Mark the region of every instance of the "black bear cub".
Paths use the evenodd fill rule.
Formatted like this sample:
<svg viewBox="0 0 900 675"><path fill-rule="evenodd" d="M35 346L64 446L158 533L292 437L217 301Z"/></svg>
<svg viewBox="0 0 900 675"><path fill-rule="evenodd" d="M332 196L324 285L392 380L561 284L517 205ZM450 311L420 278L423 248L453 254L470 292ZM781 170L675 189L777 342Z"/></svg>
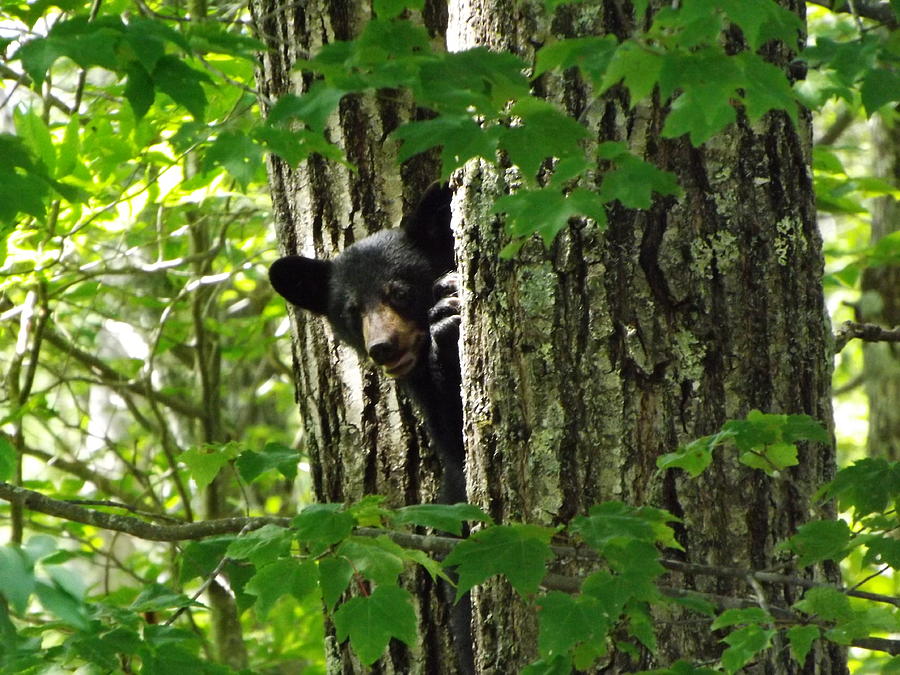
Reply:
<svg viewBox="0 0 900 675"><path fill-rule="evenodd" d="M443 471L440 502L451 503L466 501L460 389L458 278L455 273L454 243L450 225L450 188L436 183L427 191L413 213L406 217L399 228L381 231L352 244L331 262L292 255L281 258L270 267L270 280L275 290L293 305L326 317L337 337L371 359L388 376L396 379L420 408Z"/></svg>

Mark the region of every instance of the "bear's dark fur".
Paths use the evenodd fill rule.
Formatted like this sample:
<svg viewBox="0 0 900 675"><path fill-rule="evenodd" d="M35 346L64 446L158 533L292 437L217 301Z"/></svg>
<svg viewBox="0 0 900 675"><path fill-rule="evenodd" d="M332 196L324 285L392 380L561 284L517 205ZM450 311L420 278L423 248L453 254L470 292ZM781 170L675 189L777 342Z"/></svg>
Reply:
<svg viewBox="0 0 900 675"><path fill-rule="evenodd" d="M453 236L450 227L450 187L436 184L427 191L412 215L407 216L399 228L381 231L352 244L331 262L291 255L279 259L270 267L270 279L275 290L293 305L326 316L336 336L373 361L411 395L423 415L434 449L440 459L443 475L439 502L450 503L466 501L458 345L460 319Z"/></svg>

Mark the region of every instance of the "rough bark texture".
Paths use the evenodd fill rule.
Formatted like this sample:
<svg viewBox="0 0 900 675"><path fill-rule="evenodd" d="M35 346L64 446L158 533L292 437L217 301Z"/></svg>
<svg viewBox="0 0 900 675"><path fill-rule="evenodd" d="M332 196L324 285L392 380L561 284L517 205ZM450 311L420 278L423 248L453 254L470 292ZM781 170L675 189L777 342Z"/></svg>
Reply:
<svg viewBox="0 0 900 675"><path fill-rule="evenodd" d="M351 502L371 493L386 495L391 506L433 501L437 486L437 461L429 449L426 435L410 402L351 349L335 340L324 320L298 312L294 314L294 370L298 402L305 429L305 449L310 459L316 498L323 502ZM329 125L330 138L340 146L357 171L313 158L294 169L278 159L270 161L269 172L278 239L282 252L332 259L343 248L379 229L396 226L438 174L438 165L428 158L415 159L398 168L396 143L385 139L392 130L418 113L407 96L396 91L382 95L346 97ZM372 15L370 3L312 1L286 5L270 0L256 0L251 4L259 36L268 45L259 79L262 91L271 101L286 93L303 93L311 82L291 69L296 60L315 54L325 43L355 38ZM455 673L455 653L448 640L446 607L436 601L434 585L423 572L407 581L410 589L419 599L421 644L412 650L393 642L389 655L374 665L375 672ZM330 672L371 672L356 662L348 648L336 644L332 634L326 646ZM428 2L420 17L442 48L446 11L441 2Z"/></svg>
<svg viewBox="0 0 900 675"><path fill-rule="evenodd" d="M606 234L588 226L570 228L546 251L534 241L512 262L497 259L503 230L483 205L517 181L513 170L502 175L486 165L470 165L463 180L468 196L460 235L463 283L464 391L470 496L500 521L563 522L605 498L665 507L685 520L677 532L685 560L763 570L784 561L774 546L819 512L811 494L834 471L832 447L802 447L800 465L776 481L741 466L725 451L699 481L655 470L655 458L756 408L769 412L806 413L830 426L830 333L821 292L822 255L812 196L809 163L809 118L802 115L799 130L777 113L752 126L744 118L724 135L696 149L683 140L661 140L665 101L628 112L624 92L614 92L589 108L592 92L575 77L544 78L537 86L587 123L598 141L623 140L639 155L676 174L686 194L682 200L661 200L646 213L613 208ZM622 36L632 31L629 2L585 3L559 9L552 25L542 25L527 4L485 0L451 4L448 46L462 49L483 43L530 59L532 45L545 43L549 37L610 33ZM475 595L477 658L480 672L511 673L536 656L535 623L505 584L489 585ZM658 665L680 658L714 659L722 652L721 637L675 616L660 616ZM753 597L753 590L739 583L697 578L672 581L704 591ZM747 672L799 672L781 645ZM841 652L813 653L803 672L843 672ZM606 672L629 672L652 664L612 653ZM790 589L777 589L768 600L788 604L798 598ZM791 54L770 55L784 66Z"/></svg>
<svg viewBox="0 0 900 675"><path fill-rule="evenodd" d="M893 461L900 460L900 389L900 347L892 343L866 343L864 347L866 393L869 400L869 429L867 445L869 456L882 456ZM865 270L863 277L863 297L860 306L861 320L889 327L900 326L900 266L884 266ZM873 125L873 147L878 148L876 172L895 186L900 186L900 128L895 124L890 128L877 119ZM900 204L890 196L876 200L872 212L872 228L871 239L873 246L882 238L900 229Z"/></svg>
<svg viewBox="0 0 900 675"><path fill-rule="evenodd" d="M723 136L696 150L683 140L660 140L665 101L629 111L625 93L618 90L598 101L578 77L570 74L541 78L538 90L587 123L596 141L625 140L637 154L677 174L686 194L682 200L662 200L646 213L613 208L607 233L587 224L572 226L547 250L530 242L515 260L500 260L497 254L506 241L500 221L487 210L490 199L516 185L516 173L473 163L458 178L461 215L457 233L463 284L463 387L469 495L498 521L564 522L606 498L665 507L684 519L678 534L687 561L762 569L782 562L773 547L804 521L820 515L810 495L834 471L832 447L803 447L800 465L776 481L742 467L725 451L699 481L655 470L655 458L750 411L806 413L830 425L830 336L821 290L822 257L811 192L808 118L796 130L783 115L771 115L755 126L742 120ZM433 492L432 461L410 405L349 350L337 344L319 319L295 316L295 374L317 497L324 501L353 500L370 491L388 495L392 503L427 501ZM345 101L330 129L360 173L313 160L294 170L276 161L269 167L279 238L284 251L329 257L364 234L397 223L404 205L411 203L435 174L427 164L397 169L386 134L415 111L396 95L389 100L359 96ZM535 47L552 37L612 33L624 37L633 30L632 5L624 0L578 3L560 8L550 24L535 4L502 0L453 0L448 6L447 44L451 50L483 45L514 52L529 62ZM353 37L370 14L368 3L305 2L291 5L255 0L252 5L262 38L269 44L260 83L270 98L308 85L290 71L293 61L332 40ZM475 619L479 673L513 674L536 656L536 622L505 584L495 582L476 594ZM455 672L443 622L433 602L423 601L419 607L424 643L417 650L395 649L376 668L377 672ZM660 618L658 664L669 664L677 658L714 659L721 651L720 636L672 615ZM669 582L723 594L754 595L740 583L697 577ZM803 672L841 673L842 654L815 648ZM795 672L786 649L778 648L746 672ZM330 644L331 672L363 672L346 651ZM604 672L634 672L645 665L613 652ZM439 1L426 8L427 22L440 35ZM789 589L772 590L771 600L786 604L797 598ZM804 10L799 0L784 0L795 12ZM426 592L424 579L415 579L415 591ZM783 65L791 54L772 55Z"/></svg>

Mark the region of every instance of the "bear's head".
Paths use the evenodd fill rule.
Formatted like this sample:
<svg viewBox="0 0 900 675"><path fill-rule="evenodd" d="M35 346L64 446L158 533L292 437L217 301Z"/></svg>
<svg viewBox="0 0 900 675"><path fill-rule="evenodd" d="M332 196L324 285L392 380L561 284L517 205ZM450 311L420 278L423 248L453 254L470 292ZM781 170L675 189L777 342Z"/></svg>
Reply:
<svg viewBox="0 0 900 675"><path fill-rule="evenodd" d="M454 268L453 236L450 227L450 188L436 183L426 193L413 213L404 219L401 227L378 232L349 246L335 259L328 261L296 256L286 256L275 261L268 272L275 290L295 306L327 317L336 336L359 352L367 355L390 377L401 378L409 375L424 359L428 341L428 312L434 303L432 287L437 278Z"/></svg>

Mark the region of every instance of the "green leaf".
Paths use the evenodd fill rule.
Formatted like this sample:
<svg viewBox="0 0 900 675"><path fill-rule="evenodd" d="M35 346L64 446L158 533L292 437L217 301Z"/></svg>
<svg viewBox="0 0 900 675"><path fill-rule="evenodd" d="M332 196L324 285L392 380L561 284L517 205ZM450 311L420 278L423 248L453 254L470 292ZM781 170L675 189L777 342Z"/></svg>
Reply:
<svg viewBox="0 0 900 675"><path fill-rule="evenodd" d="M566 196L556 190L546 188L538 190L526 190L502 197L496 201L492 210L496 213L507 213L507 230L512 237L523 238L535 233L540 234L545 244L549 246L558 233L567 226L570 218L581 216L592 218L602 227L606 225L606 215L604 203L596 193L578 187Z"/></svg>
<svg viewBox="0 0 900 675"><path fill-rule="evenodd" d="M301 601L306 595L313 592L318 586L318 569L314 561L300 561L293 559L281 559L261 567L245 586L245 592L257 596L255 606L260 618L264 620L275 603L281 596L288 594Z"/></svg>
<svg viewBox="0 0 900 675"><path fill-rule="evenodd" d="M853 612L848 597L834 588L822 586L808 589L801 600L795 603L793 607L811 616L816 616L825 621L846 621L852 618Z"/></svg>
<svg viewBox="0 0 900 675"><path fill-rule="evenodd" d="M702 595L698 593L685 592L685 595L678 596L670 598L672 602L687 608L692 611L711 617L715 616L716 610L716 606Z"/></svg>
<svg viewBox="0 0 900 675"><path fill-rule="evenodd" d="M196 482L199 489L205 489L236 454L235 446L231 444L226 444L219 446L210 444L202 447L193 447L181 453L178 459L188 467L191 477Z"/></svg>
<svg viewBox="0 0 900 675"><path fill-rule="evenodd" d="M492 519L477 506L466 504L445 505L441 504L419 504L400 508L394 513L393 521L394 525L418 525L462 536L462 523L469 521L490 523Z"/></svg>
<svg viewBox="0 0 900 675"><path fill-rule="evenodd" d="M582 584L582 593L595 599L599 604L600 610L610 623L616 623L624 610L626 605L634 595L635 587L631 584L631 580L618 574L614 574L607 570L600 570L589 575Z"/></svg>
<svg viewBox="0 0 900 675"><path fill-rule="evenodd" d="M698 147L731 124L736 121L736 112L730 101L730 91L719 85L710 85L706 87L696 87L678 96L673 103L662 132L663 138L677 138L683 135L688 135L693 146Z"/></svg>
<svg viewBox="0 0 900 675"><path fill-rule="evenodd" d="M900 627L897 615L888 607L874 606L857 611L853 611L851 617L837 622L835 626L825 632L825 637L829 640L848 647L856 640L868 637L876 633L884 633L889 634L896 633Z"/></svg>
<svg viewBox="0 0 900 675"><path fill-rule="evenodd" d="M829 147L817 146L813 150L813 167L816 171L837 174L842 174L846 175L846 170L839 155Z"/></svg>
<svg viewBox="0 0 900 675"><path fill-rule="evenodd" d="M194 578L208 576L219 564L225 556L229 544L237 538L233 534L199 541L189 542L184 548L180 560L180 573L178 579L182 584Z"/></svg>
<svg viewBox="0 0 900 675"><path fill-rule="evenodd" d="M297 120L305 124L312 130L320 132L325 130L329 118L334 112L346 92L329 86L324 81L315 81L306 93L301 95L287 94L281 97L269 111L268 120L271 124L281 124L290 120Z"/></svg>
<svg viewBox="0 0 900 675"><path fill-rule="evenodd" d="M617 200L627 208L648 209L652 204L652 194L680 196L682 191L674 174L663 170L630 154L619 155L615 160L617 168L604 173L599 192L601 199L606 202Z"/></svg>
<svg viewBox="0 0 900 675"><path fill-rule="evenodd" d="M747 114L751 121L755 121L771 110L784 110L796 124L798 104L796 95L783 69L765 61L755 53L744 51L733 57L743 73L744 79L742 99L746 107Z"/></svg>
<svg viewBox="0 0 900 675"><path fill-rule="evenodd" d="M267 471L276 470L289 481L293 481L297 474L297 467L301 454L295 449L278 443L270 442L263 447L261 452L246 451L240 454L235 461L235 465L242 479L250 484Z"/></svg>
<svg viewBox="0 0 900 675"><path fill-rule="evenodd" d="M263 154L262 148L245 134L237 132L222 132L203 156L203 170L208 171L217 166L222 166L244 189L263 168L262 158Z"/></svg>
<svg viewBox="0 0 900 675"><path fill-rule="evenodd" d="M189 22L188 43L182 40L182 46L186 52L194 51L202 53L219 53L231 58L243 58L255 63L259 52L265 52L267 47L263 42L243 33L235 32L223 22L213 21Z"/></svg>
<svg viewBox="0 0 900 675"><path fill-rule="evenodd" d="M342 504L313 504L304 508L302 512L295 517L292 524L296 530L298 540L309 548L310 552L317 555L333 545L346 539L351 533L356 524L355 518L351 514L344 512Z"/></svg>
<svg viewBox="0 0 900 675"><path fill-rule="evenodd" d="M483 115L488 121L503 116L510 101L522 99L530 95L530 83L524 75L527 66L521 59L507 52L494 52L483 46L467 50L443 54L438 58L424 62L416 79L415 98L422 105L430 107L443 114L464 116Z"/></svg>
<svg viewBox="0 0 900 675"><path fill-rule="evenodd" d="M696 478L711 464L713 449L733 439L736 433L730 430L699 438L681 447L674 453L667 453L657 458L657 468L664 470L675 468L680 468L686 471L690 476Z"/></svg>
<svg viewBox="0 0 900 675"><path fill-rule="evenodd" d="M520 119L522 124L503 129L501 133L500 146L506 150L512 162L520 167L524 175L530 179L534 177L544 160L550 157L584 156L579 143L590 135L586 128L551 104L534 98L527 98L514 105L509 111L511 115Z"/></svg>
<svg viewBox="0 0 900 675"><path fill-rule="evenodd" d="M711 630L717 630L731 626L748 624L753 623L765 623L773 621L772 617L763 609L757 607L734 609L724 610L713 622L710 627Z"/></svg>
<svg viewBox="0 0 900 675"><path fill-rule="evenodd" d="M126 27L121 17L112 13L91 19L86 15L80 15L56 24L47 36L66 47L66 55L84 69L96 66L115 72L120 65L119 49L126 31Z"/></svg>
<svg viewBox="0 0 900 675"><path fill-rule="evenodd" d="M33 563L42 560L47 563L49 558L55 555L58 551L58 544L57 539L49 535L32 535L26 542L23 549L28 561Z"/></svg>
<svg viewBox="0 0 900 675"><path fill-rule="evenodd" d="M90 623L87 616L86 609L81 599L73 596L55 584L49 584L43 581L37 581L35 585L35 592L43 608L65 623L79 630L88 630Z"/></svg>
<svg viewBox="0 0 900 675"><path fill-rule="evenodd" d="M653 523L647 518L641 510L617 501L608 501L590 508L589 515L576 517L569 526L570 531L581 536L590 547L601 553L611 544L620 545L635 539L651 542L655 542L657 533ZM669 520L676 520L671 515Z"/></svg>
<svg viewBox="0 0 900 675"><path fill-rule="evenodd" d="M207 75L186 65L177 56L167 55L159 59L152 76L156 89L166 94L174 101L188 110L197 122L202 122L204 118L207 104L207 99L201 83L211 81Z"/></svg>
<svg viewBox="0 0 900 675"><path fill-rule="evenodd" d="M548 544L553 533L552 529L529 525L500 525L481 530L458 544L443 562L446 567L457 567L458 577L457 600L474 586L495 575L504 574L512 586L522 595L534 593L546 573L546 562L554 556Z"/></svg>
<svg viewBox="0 0 900 675"><path fill-rule="evenodd" d="M663 67L664 57L660 54L634 42L629 41L620 44L611 58L603 78L600 93L622 81L629 91L631 105L635 105L650 94L656 85Z"/></svg>
<svg viewBox="0 0 900 675"><path fill-rule="evenodd" d="M803 22L796 14L770 0L717 0L717 4L722 7L731 22L740 27L752 50L756 50L771 40L781 40L790 48L795 48L804 30Z"/></svg>
<svg viewBox="0 0 900 675"><path fill-rule="evenodd" d="M752 468L759 469L772 476L790 466L798 465L798 450L796 445L788 443L774 443L765 447L760 451L746 452L740 455L739 461Z"/></svg>
<svg viewBox="0 0 900 675"><path fill-rule="evenodd" d="M693 52L673 54L667 57L659 76L661 95L667 97L681 91L673 101L661 135L667 138L674 138L688 134L693 145L698 146L736 120L736 113L733 103L737 89L744 86L746 82L736 60L730 57L719 48L705 48Z"/></svg>
<svg viewBox="0 0 900 675"><path fill-rule="evenodd" d="M131 64L139 67L147 73L153 72L158 62L166 53L167 36L159 34L160 22L136 16L130 19L125 32L125 41L134 53L135 59Z"/></svg>
<svg viewBox="0 0 900 675"><path fill-rule="evenodd" d="M716 42L724 27L724 18L708 0L684 0L679 6L663 7L654 15L650 35L667 45L670 51L680 50L690 50Z"/></svg>
<svg viewBox="0 0 900 675"><path fill-rule="evenodd" d="M627 626L629 633L641 643L646 649L652 653L656 652L657 644L653 620L645 604L632 603L626 612L628 620Z"/></svg>
<svg viewBox="0 0 900 675"><path fill-rule="evenodd" d="M618 45L615 36L608 35L601 37L591 37L564 39L548 43L541 47L536 54L535 69L535 77L553 69L565 70L572 67L577 67L592 80L595 86L600 86L609 64Z"/></svg>
<svg viewBox="0 0 900 675"><path fill-rule="evenodd" d="M893 537L877 536L873 535L867 538L865 543L867 550L863 560L863 564L870 564L887 565L894 569L900 569L900 541Z"/></svg>
<svg viewBox="0 0 900 675"><path fill-rule="evenodd" d="M17 453L13 445L7 439L4 435L0 434L0 481L7 481L11 479L15 472Z"/></svg>
<svg viewBox="0 0 900 675"><path fill-rule="evenodd" d="M882 458L867 458L857 461L851 466L839 471L832 482L824 488L824 495L836 498L842 510L853 509L857 520L869 514L885 511L900 495L900 463L888 461Z"/></svg>
<svg viewBox="0 0 900 675"><path fill-rule="evenodd" d="M548 658L558 654L566 654L576 643L589 641L597 647L601 646L612 624L609 618L602 611L600 603L592 596L573 596L562 592L552 591L537 600L540 629L538 643L539 652L543 657Z"/></svg>
<svg viewBox="0 0 900 675"><path fill-rule="evenodd" d="M435 119L408 123L401 126L392 133L392 137L403 142L397 157L401 161L441 145L441 175L446 177L470 159L480 156L493 161L499 141L501 130L495 127L484 128L467 116L442 116Z"/></svg>
<svg viewBox="0 0 900 675"><path fill-rule="evenodd" d="M831 438L829 433L823 425L817 420L805 414L799 415L786 415L781 425L781 432L783 439L789 442L803 441L803 440L827 444L831 444Z"/></svg>
<svg viewBox="0 0 900 675"><path fill-rule="evenodd" d="M195 604L186 596L157 583L152 583L144 586L141 592L130 605L130 609L136 612L153 612L189 606Z"/></svg>
<svg viewBox="0 0 900 675"><path fill-rule="evenodd" d="M27 42L20 47L13 56L11 60L21 60L23 68L33 81L36 87L42 86L49 70L57 59L65 54L65 49L55 42L46 38L38 38Z"/></svg>
<svg viewBox="0 0 900 675"><path fill-rule="evenodd" d="M414 645L417 639L416 619L409 592L395 586L379 586L368 596L352 598L341 606L333 616L338 641L343 642L349 637L351 646L363 664L368 665L376 661L386 648L391 638L396 638L410 646Z"/></svg>
<svg viewBox="0 0 900 675"><path fill-rule="evenodd" d="M866 72L860 91L862 102L869 117L882 107L890 103L894 103L900 100L900 75L892 70L876 68Z"/></svg>
<svg viewBox="0 0 900 675"><path fill-rule="evenodd" d="M269 151L275 153L292 166L297 166L313 154L317 154L326 159L332 160L352 169L354 168L346 160L341 149L327 140L321 133L300 129L284 129L264 126L254 130L254 138L266 146Z"/></svg>
<svg viewBox="0 0 900 675"><path fill-rule="evenodd" d="M387 518L389 518L392 512L384 506L386 498L380 495L366 495L356 502L347 506L347 512L353 516L360 527L381 527Z"/></svg>
<svg viewBox="0 0 900 675"><path fill-rule="evenodd" d="M837 562L843 559L849 551L851 538L851 532L845 521L839 520L815 521L806 523L799 528L796 534L785 542L786 547L798 554L797 564L800 567L805 567L826 560L833 560Z"/></svg>
<svg viewBox="0 0 900 675"><path fill-rule="evenodd" d="M267 524L262 527L242 534L231 542L227 549L227 556L236 560L250 560L255 566L260 567L288 554L292 543L293 533L288 529L272 524Z"/></svg>
<svg viewBox="0 0 900 675"><path fill-rule="evenodd" d="M17 134L25 143L32 152L51 174L55 172L56 158L56 151L48 127L41 117L35 113L34 109L29 108L24 111L14 110L14 118Z"/></svg>
<svg viewBox="0 0 900 675"><path fill-rule="evenodd" d="M772 638L777 631L770 629L765 629L756 624L750 624L731 633L722 640L730 646L722 653L721 662L728 673L735 673L752 659L756 654L770 646Z"/></svg>
<svg viewBox="0 0 900 675"><path fill-rule="evenodd" d="M126 67L127 78L124 90L124 95L132 110L137 121L143 119L149 110L155 99L155 85L148 72L137 62L133 62Z"/></svg>
<svg viewBox="0 0 900 675"><path fill-rule="evenodd" d="M821 632L818 626L812 625L798 625L790 628L786 631L790 645L793 658L802 666L805 662L813 642L820 637Z"/></svg>
<svg viewBox="0 0 900 675"><path fill-rule="evenodd" d="M659 562L659 552L652 543L635 539L624 543L617 543L605 546L603 550L603 554L609 563L611 569L619 573L625 583L629 585L628 592L634 600L649 602L657 602L660 598L660 593L655 581L660 576L666 571Z"/></svg>
<svg viewBox="0 0 900 675"><path fill-rule="evenodd" d="M327 610L331 611L341 596L347 589L354 573L352 565L343 557L329 556L319 560L319 576L323 601Z"/></svg>
<svg viewBox="0 0 900 675"><path fill-rule="evenodd" d="M377 583L390 585L396 583L397 578L404 568L404 556L395 543L393 546L387 545L389 541L360 537L353 537L344 541L339 547L336 554L346 558L351 564L355 572Z"/></svg>
<svg viewBox="0 0 900 675"><path fill-rule="evenodd" d="M26 612L28 600L36 585L34 575L19 549L12 544L0 547L0 593L12 606L17 613L22 614Z"/></svg>
<svg viewBox="0 0 900 675"><path fill-rule="evenodd" d="M78 115L73 115L66 125L64 137L62 143L57 147L58 155L58 159L56 171L56 177L61 178L67 176L74 172L78 166L80 146L80 128L81 120Z"/></svg>

